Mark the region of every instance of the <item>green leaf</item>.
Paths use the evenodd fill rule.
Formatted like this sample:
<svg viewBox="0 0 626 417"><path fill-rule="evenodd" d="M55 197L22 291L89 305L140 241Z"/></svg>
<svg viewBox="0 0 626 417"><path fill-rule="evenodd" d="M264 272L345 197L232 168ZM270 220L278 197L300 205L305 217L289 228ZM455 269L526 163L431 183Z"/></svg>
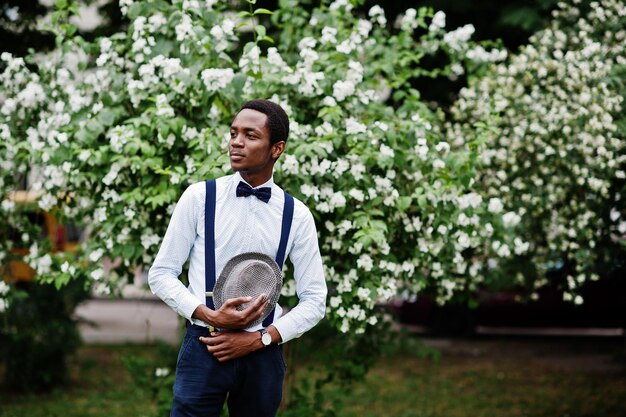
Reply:
<svg viewBox="0 0 626 417"><path fill-rule="evenodd" d="M272 15L273 13L273 12L267 9L263 8L258 8L260 9L256 9L253 14L256 15L264 14L268 15Z"/></svg>
<svg viewBox="0 0 626 417"><path fill-rule="evenodd" d="M259 38L262 38L266 36L266 29L264 26L260 25L256 26L255 25L255 30Z"/></svg>
<svg viewBox="0 0 626 417"><path fill-rule="evenodd" d="M67 8L68 2L67 4L67 0L56 0L55 3L56 8L59 9L63 9Z"/></svg>
<svg viewBox="0 0 626 417"><path fill-rule="evenodd" d="M114 107L113 109L109 108L101 109L97 116L97 119L102 125L107 126L112 126L115 121L117 114Z"/></svg>
<svg viewBox="0 0 626 417"><path fill-rule="evenodd" d="M65 27L66 34L68 37L72 37L76 32L78 27L72 24L66 24Z"/></svg>
<svg viewBox="0 0 626 417"><path fill-rule="evenodd" d="M403 212L407 210L410 206L412 200L411 197L404 196L397 199L396 204L399 210Z"/></svg>

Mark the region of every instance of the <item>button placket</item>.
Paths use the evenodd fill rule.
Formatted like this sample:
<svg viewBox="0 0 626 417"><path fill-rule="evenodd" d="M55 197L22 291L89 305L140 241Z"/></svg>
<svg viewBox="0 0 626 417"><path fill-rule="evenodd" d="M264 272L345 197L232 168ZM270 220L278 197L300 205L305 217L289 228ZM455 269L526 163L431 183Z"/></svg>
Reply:
<svg viewBox="0 0 626 417"><path fill-rule="evenodd" d="M253 233L253 226L255 223L256 214L256 210L255 197L251 196L245 198L247 207L245 218L245 231L244 246L246 251L250 251L252 241Z"/></svg>

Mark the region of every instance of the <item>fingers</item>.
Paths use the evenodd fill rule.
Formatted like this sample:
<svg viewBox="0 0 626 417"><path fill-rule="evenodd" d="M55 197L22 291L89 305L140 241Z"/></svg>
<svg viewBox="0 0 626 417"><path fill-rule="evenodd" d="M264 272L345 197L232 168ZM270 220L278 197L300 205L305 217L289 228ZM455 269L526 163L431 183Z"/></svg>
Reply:
<svg viewBox="0 0 626 417"><path fill-rule="evenodd" d="M254 319L259 318L269 303L269 299L267 298L266 294L262 293L259 296L252 305L248 306L244 311L247 317L254 317Z"/></svg>
<svg viewBox="0 0 626 417"><path fill-rule="evenodd" d="M252 301L252 297L240 297L228 299L223 305L233 306L235 307L244 304L248 303ZM261 293L257 298L253 304L248 306L247 309L256 307L260 304L264 303L267 299L266 293Z"/></svg>
<svg viewBox="0 0 626 417"><path fill-rule="evenodd" d="M240 297L228 299L224 304L223 306L235 307L238 306L242 304L249 303L252 299L252 297L247 296L249 297Z"/></svg>
<svg viewBox="0 0 626 417"><path fill-rule="evenodd" d="M225 342L227 339L218 332L213 332L215 333L211 333L211 337L199 337L199 340L206 345L207 351L213 355L219 362L224 362L233 358L234 358L233 354L230 348Z"/></svg>

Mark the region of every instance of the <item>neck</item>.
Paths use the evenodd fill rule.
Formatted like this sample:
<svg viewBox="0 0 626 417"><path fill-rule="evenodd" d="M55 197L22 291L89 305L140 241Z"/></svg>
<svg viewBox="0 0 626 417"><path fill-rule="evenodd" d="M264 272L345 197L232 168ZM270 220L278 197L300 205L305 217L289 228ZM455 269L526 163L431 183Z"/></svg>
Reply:
<svg viewBox="0 0 626 417"><path fill-rule="evenodd" d="M254 188L255 188L267 182L271 178L272 172L271 170L269 173L259 172L253 172L239 171L239 173L244 180Z"/></svg>

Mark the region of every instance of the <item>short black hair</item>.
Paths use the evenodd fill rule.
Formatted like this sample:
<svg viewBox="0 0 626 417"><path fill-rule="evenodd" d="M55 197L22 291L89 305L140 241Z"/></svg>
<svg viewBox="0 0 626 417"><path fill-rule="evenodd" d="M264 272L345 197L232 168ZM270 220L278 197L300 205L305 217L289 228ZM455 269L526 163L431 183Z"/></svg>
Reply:
<svg viewBox="0 0 626 417"><path fill-rule="evenodd" d="M245 102L237 113L244 109L250 109L261 112L267 116L267 120L266 125L270 131L270 143L273 145L281 141L287 141L289 130L289 119L284 109L279 105L271 101L260 99L256 99Z"/></svg>

